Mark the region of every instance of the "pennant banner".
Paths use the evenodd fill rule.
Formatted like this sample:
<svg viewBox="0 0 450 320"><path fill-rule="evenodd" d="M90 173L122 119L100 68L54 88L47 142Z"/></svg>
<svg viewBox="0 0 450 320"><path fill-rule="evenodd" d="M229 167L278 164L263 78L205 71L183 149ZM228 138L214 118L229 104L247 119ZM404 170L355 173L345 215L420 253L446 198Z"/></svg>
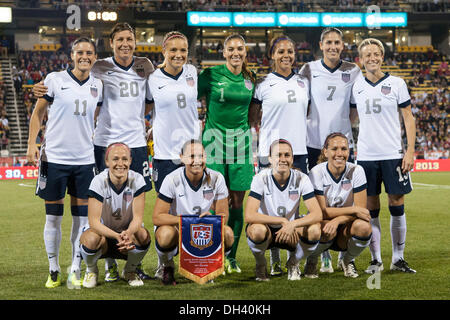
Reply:
<svg viewBox="0 0 450 320"><path fill-rule="evenodd" d="M179 229L181 233L179 239L179 248L180 252L179 257L179 273L185 277L200 284L204 284L222 274L224 269L223 264L224 260L223 229L224 228L222 216L211 215L200 218L196 215L180 216Z"/></svg>

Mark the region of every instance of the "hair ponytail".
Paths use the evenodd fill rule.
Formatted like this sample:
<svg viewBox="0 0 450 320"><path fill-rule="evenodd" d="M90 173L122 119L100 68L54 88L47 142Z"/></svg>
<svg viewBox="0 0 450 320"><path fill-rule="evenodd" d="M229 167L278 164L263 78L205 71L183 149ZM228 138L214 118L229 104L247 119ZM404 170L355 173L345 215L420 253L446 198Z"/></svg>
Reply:
<svg viewBox="0 0 450 320"><path fill-rule="evenodd" d="M328 149L329 142L333 139L337 137L340 137L346 140L348 145L348 140L346 136L343 134L339 132L333 132L326 137L323 148L322 147L321 152L317 161L317 164L322 163L328 161L327 157L325 155L325 150Z"/></svg>

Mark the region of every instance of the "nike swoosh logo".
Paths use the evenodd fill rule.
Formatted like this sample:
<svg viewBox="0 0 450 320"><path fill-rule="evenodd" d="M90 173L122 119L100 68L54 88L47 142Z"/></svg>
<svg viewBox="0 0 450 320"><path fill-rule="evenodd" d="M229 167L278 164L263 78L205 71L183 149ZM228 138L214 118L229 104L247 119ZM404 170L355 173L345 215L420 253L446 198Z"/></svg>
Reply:
<svg viewBox="0 0 450 320"><path fill-rule="evenodd" d="M182 194L177 195L180 197L181 197L185 196Z"/></svg>
<svg viewBox="0 0 450 320"><path fill-rule="evenodd" d="M218 82L217 84L220 85L224 85L226 83L222 82Z"/></svg>
<svg viewBox="0 0 450 320"><path fill-rule="evenodd" d="M166 85L162 86L159 86L158 89L161 89L165 87Z"/></svg>
<svg viewBox="0 0 450 320"><path fill-rule="evenodd" d="M398 246L401 246L405 244L405 242L401 243L397 243Z"/></svg>
<svg viewBox="0 0 450 320"><path fill-rule="evenodd" d="M107 74L110 75L114 73L114 71L108 71Z"/></svg>
<svg viewBox="0 0 450 320"><path fill-rule="evenodd" d="M362 91L358 91L358 94L362 93L364 90L360 90Z"/></svg>
<svg viewBox="0 0 450 320"><path fill-rule="evenodd" d="M275 82L274 84L270 84L270 88L271 87L275 85L277 84Z"/></svg>
<svg viewBox="0 0 450 320"><path fill-rule="evenodd" d="M51 259L57 256L55 255L51 256L48 256L49 259Z"/></svg>
<svg viewBox="0 0 450 320"><path fill-rule="evenodd" d="M320 75L313 75L313 78L316 78Z"/></svg>
<svg viewBox="0 0 450 320"><path fill-rule="evenodd" d="M61 87L61 90L65 90L70 88L69 87Z"/></svg>

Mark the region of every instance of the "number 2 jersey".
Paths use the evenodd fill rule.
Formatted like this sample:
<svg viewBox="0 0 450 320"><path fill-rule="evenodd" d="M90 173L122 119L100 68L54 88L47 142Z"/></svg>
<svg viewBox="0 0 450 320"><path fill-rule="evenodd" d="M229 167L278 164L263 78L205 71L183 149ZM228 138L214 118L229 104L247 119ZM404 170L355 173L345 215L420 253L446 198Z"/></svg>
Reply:
<svg viewBox="0 0 450 320"><path fill-rule="evenodd" d="M350 105L351 89L354 82L358 76L362 74L360 69L356 64L345 61L341 61L334 69L330 69L322 60L316 60L305 64L300 71L300 74L308 78L310 82L310 95L311 103L307 121L307 146L311 148L320 149L322 148L326 138L331 132L341 132L346 136L349 142L349 147L353 149L353 138L350 119Z"/></svg>
<svg viewBox="0 0 450 320"><path fill-rule="evenodd" d="M41 160L48 162L67 165L85 165L94 163L94 149L92 139L94 131L94 115L97 105L101 104L102 100L103 84L100 80L91 75L85 80L81 81L76 78L70 69L62 71L50 73L44 80L44 85L48 87L48 93L42 97L50 103L47 110L48 114L48 119L44 137L44 141L41 147Z"/></svg>
<svg viewBox="0 0 450 320"><path fill-rule="evenodd" d="M357 148L357 160L364 160L369 161L399 159L403 157L403 151L401 131L401 115L398 108L404 108L410 106L410 96L405 81L398 77L386 73L385 76L380 79L375 83L362 76L356 80L352 90L352 106L357 108L359 120L359 130Z"/></svg>
<svg viewBox="0 0 450 320"><path fill-rule="evenodd" d="M129 66L125 67L118 64L112 56L108 58L97 60L93 66L91 72L94 76L102 80L104 85L104 100L97 119L97 124L94 137L94 145L105 147L111 143L119 141L125 143L131 148L144 147L147 145L146 140L145 123L144 116L146 103L149 103L147 85L148 77L154 69L153 65L148 58L140 57L133 57L133 61Z"/></svg>

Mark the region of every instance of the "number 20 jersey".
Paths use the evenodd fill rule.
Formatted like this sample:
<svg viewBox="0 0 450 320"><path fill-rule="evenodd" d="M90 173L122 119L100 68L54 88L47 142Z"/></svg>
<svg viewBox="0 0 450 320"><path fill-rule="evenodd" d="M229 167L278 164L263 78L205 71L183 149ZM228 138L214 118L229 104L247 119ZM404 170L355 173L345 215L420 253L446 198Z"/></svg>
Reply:
<svg viewBox="0 0 450 320"><path fill-rule="evenodd" d="M124 67L118 64L112 56L95 62L91 72L96 77L102 80L104 85L104 100L97 119L97 124L94 137L94 145L105 147L111 143L119 141L127 144L131 148L146 147L146 137L144 115L145 111L146 99L148 93L147 88L148 75L154 70L153 64L147 58L141 57L133 57L133 61L130 66Z"/></svg>
<svg viewBox="0 0 450 320"><path fill-rule="evenodd" d="M101 81L91 75L85 80L80 82L73 74L70 70L65 70L51 73L44 79L44 85L48 87L48 93L42 97L49 102L48 111L48 120L46 125L45 138L41 148L41 160L48 162L67 165L85 165L95 163L93 148L92 137L94 130L94 115L97 105L101 103L102 97L103 86Z"/></svg>

